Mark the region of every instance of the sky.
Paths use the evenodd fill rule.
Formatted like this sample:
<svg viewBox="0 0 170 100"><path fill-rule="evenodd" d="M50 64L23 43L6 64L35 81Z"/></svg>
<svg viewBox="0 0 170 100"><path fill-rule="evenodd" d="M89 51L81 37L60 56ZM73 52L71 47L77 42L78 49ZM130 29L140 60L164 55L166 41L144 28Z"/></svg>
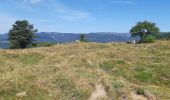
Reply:
<svg viewBox="0 0 170 100"><path fill-rule="evenodd" d="M150 21L155 22L162 32L170 31L170 0L0 0L0 33L7 33L12 26L16 20L27 20L40 32L61 32L78 33L101 32L119 32L123 33L125 32L129 32L130 28L135 25L138 21L142 21L146 20Z"/></svg>

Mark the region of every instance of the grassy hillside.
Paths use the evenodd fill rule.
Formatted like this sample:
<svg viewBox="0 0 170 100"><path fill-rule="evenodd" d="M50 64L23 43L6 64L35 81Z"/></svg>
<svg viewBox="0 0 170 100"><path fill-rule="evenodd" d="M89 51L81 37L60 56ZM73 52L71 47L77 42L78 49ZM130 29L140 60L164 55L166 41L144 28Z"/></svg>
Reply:
<svg viewBox="0 0 170 100"><path fill-rule="evenodd" d="M152 100L156 99L163 100L170 100L170 41L157 41L156 43L150 44L142 44L136 45L121 43L110 43L106 44L92 43L75 43L64 45L58 45L50 47L42 48L37 48L22 50L0 50L0 100L68 100L90 100L94 99L97 94L99 99L106 100L133 100L137 100L137 98L143 100Z"/></svg>

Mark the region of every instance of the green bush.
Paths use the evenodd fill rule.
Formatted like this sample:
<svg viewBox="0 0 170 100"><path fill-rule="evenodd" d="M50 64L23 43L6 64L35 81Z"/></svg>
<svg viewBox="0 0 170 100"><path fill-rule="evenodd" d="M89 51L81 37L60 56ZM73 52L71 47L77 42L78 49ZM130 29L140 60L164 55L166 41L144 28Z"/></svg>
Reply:
<svg viewBox="0 0 170 100"><path fill-rule="evenodd" d="M146 43L150 43L155 42L156 38L155 36L151 35L147 35L146 37L145 35L142 42Z"/></svg>

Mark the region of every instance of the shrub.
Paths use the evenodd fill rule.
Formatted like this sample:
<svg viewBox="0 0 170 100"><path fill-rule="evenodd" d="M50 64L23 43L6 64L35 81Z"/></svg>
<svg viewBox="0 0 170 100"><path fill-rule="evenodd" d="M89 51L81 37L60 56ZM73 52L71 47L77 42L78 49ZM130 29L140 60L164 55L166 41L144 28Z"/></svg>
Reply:
<svg viewBox="0 0 170 100"><path fill-rule="evenodd" d="M142 42L147 43L151 43L155 41L156 39L157 38L152 35L147 35L146 37L145 35Z"/></svg>

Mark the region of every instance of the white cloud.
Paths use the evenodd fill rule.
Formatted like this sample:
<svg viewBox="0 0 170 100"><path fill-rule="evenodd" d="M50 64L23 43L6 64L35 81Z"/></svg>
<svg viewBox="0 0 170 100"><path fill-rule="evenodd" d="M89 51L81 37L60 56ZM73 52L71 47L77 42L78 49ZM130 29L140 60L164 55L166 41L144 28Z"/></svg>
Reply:
<svg viewBox="0 0 170 100"><path fill-rule="evenodd" d="M53 30L56 29L56 25L54 25L55 27L50 26L51 22L52 23L55 24L55 22L58 23L66 21L73 21L77 22L78 21L87 20L91 19L90 13L83 10L78 9L74 9L74 7L68 5L62 4L64 3L59 2L56 0L41 0L35 1L35 0L31 2L31 0L17 0L15 3L16 7L18 10L17 14L13 13L11 13L5 12L5 13L0 11L0 23L3 23L1 24L0 25L0 32L3 33L8 32L8 31L12 26L16 20L20 20L25 19L29 21L33 24L37 24L34 26L39 26L38 29L42 30L45 28L40 28L44 26L45 27L52 27ZM24 13L27 13L29 16L26 15L24 16ZM50 24L46 24L48 21ZM32 4L36 4L37 5L32 5ZM47 22L42 22L42 21L46 21ZM50 29L52 28L48 28L46 29ZM23 12L24 12L23 15L22 12ZM12 3L12 0L11 1ZM21 12L21 15L20 13Z"/></svg>
<svg viewBox="0 0 170 100"><path fill-rule="evenodd" d="M134 4L134 1L130 0L113 0L112 3L117 4Z"/></svg>
<svg viewBox="0 0 170 100"><path fill-rule="evenodd" d="M20 4L19 2L18 7L21 7L19 8L23 9L31 13L37 13L35 14L42 13L44 14L45 11L47 16L48 14L48 17L56 18L60 18L60 19L68 21L81 20L87 19L91 16L90 15L88 12L76 9L75 9L56 0L23 0L24 4ZM37 10L34 6L33 8L32 5L28 5L28 3L35 4L39 4L36 6L40 6L39 7ZM43 9L44 9L44 12L38 10Z"/></svg>
<svg viewBox="0 0 170 100"><path fill-rule="evenodd" d="M41 1L42 0L30 0L30 3L35 4Z"/></svg>
<svg viewBox="0 0 170 100"><path fill-rule="evenodd" d="M32 4L36 4L42 1L43 0L23 0L23 2L28 3L28 2Z"/></svg>
<svg viewBox="0 0 170 100"><path fill-rule="evenodd" d="M45 4L45 2L44 0L45 5L43 5L49 12L47 13L51 13L51 16L60 18L61 19L69 21L87 19L91 16L90 15L88 12L80 10L74 9L71 7L67 6L62 3L55 0L47 0Z"/></svg>

